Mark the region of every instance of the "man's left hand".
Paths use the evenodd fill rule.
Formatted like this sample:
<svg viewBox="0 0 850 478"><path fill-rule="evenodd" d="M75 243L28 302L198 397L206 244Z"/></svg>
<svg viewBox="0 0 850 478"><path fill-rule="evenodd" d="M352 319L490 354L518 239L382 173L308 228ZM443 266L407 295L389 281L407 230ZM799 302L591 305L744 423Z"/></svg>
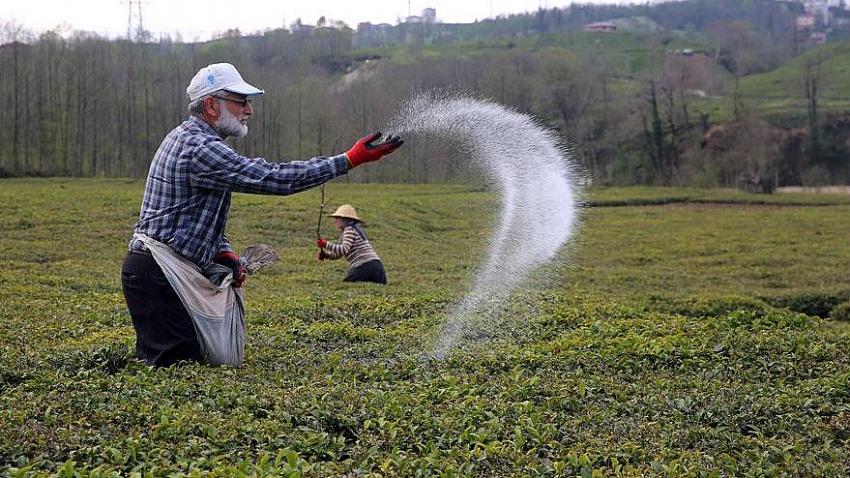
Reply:
<svg viewBox="0 0 850 478"><path fill-rule="evenodd" d="M405 142L397 136L390 135L382 142L377 142L383 133L377 132L360 139L345 153L347 159L350 167L353 168L368 162L376 161L398 149Z"/></svg>
<svg viewBox="0 0 850 478"><path fill-rule="evenodd" d="M237 255L231 251L220 251L214 256L213 261L230 268L233 272L233 287L241 287L245 281L246 275Z"/></svg>

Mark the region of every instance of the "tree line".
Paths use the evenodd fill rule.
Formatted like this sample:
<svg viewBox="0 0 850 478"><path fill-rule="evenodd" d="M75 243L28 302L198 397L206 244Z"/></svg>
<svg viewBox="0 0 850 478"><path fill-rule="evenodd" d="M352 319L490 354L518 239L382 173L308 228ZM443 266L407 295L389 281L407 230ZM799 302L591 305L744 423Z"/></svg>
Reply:
<svg viewBox="0 0 850 478"><path fill-rule="evenodd" d="M761 186L807 182L809 176L836 183L850 180L846 165L823 139L838 134L817 128L817 70L810 70L807 91L812 127L805 137L789 135L777 139L776 130L730 95L737 108L732 126L720 129L709 115L694 106L693 90L722 96L739 76L772 68L793 56L793 44L787 37L791 12L767 1L692 1L657 7L575 7L558 21L555 9L480 24L485 36L499 28L506 38L522 38L522 28L534 28L538 45L532 49L517 48L513 41L496 42L499 46L472 54L429 55L417 41L401 46L403 61L390 60L352 48L355 32L343 25L324 26L307 31L280 29L246 37L233 30L215 41L199 43L112 40L78 32L68 39L48 31L36 37L9 23L0 29L0 90L8 105L0 110L0 175L143 176L163 136L187 116L186 84L201 66L219 61L234 62L247 80L267 90L257 102L248 137L233 142L241 153L281 161L339 153L358 137L385 124L405 97L422 90L447 88L489 98L540 119L571 147L576 160L596 182L612 184L664 184L735 185L744 180ZM674 52L665 33L630 37L636 44L626 57L601 54L591 48L558 47L557 21L572 23L636 11L664 23L699 30L712 37L715 51L693 57ZM459 180L454 160L436 145L414 139L392 160L351 174L348 181L426 182ZM640 65L625 82L622 69ZM742 136L759 142L736 140Z"/></svg>

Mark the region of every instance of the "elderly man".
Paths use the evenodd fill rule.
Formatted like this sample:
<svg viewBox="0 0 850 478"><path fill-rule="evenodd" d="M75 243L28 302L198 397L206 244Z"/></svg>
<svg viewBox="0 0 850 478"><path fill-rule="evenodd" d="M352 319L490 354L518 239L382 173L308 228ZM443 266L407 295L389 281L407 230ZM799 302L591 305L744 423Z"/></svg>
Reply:
<svg viewBox="0 0 850 478"><path fill-rule="evenodd" d="M151 163L139 217L122 270L122 287L137 336L136 355L150 364L167 366L181 360L203 360L192 319L144 241L151 238L202 269L216 262L232 268L235 288L241 286L244 276L237 257L224 234L232 192L287 195L317 186L364 163L378 160L401 146L402 140L392 136L379 143L380 132L358 140L346 153L328 157L319 157L308 160L277 163L240 155L224 140L229 137L244 137L248 131L248 121L255 110L250 99L265 92L247 83L232 64L220 63L203 67L192 79L187 89L190 116L164 138Z"/></svg>

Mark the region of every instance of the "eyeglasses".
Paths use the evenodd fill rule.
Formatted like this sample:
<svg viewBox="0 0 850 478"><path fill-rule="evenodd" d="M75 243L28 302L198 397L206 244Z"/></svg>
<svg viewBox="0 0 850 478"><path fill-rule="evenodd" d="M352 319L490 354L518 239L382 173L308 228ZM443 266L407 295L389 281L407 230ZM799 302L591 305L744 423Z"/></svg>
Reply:
<svg viewBox="0 0 850 478"><path fill-rule="evenodd" d="M213 97L219 99L233 102L239 105L244 108L252 104L251 99L249 98L244 98L240 99L234 98L215 95L210 95Z"/></svg>

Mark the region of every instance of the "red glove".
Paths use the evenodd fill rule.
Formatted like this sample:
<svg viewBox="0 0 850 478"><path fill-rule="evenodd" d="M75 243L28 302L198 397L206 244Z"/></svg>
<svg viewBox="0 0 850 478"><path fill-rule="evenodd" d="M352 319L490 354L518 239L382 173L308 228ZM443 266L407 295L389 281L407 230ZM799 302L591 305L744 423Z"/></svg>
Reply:
<svg viewBox="0 0 850 478"><path fill-rule="evenodd" d="M357 141L349 150L345 152L350 167L353 168L361 164L378 160L394 151L402 145L403 141L397 136L388 136L384 142L374 144L381 136L381 132L377 132L364 137Z"/></svg>
<svg viewBox="0 0 850 478"><path fill-rule="evenodd" d="M230 268L233 272L233 287L241 287L245 280L246 275L237 255L231 251L220 251L214 256L213 261Z"/></svg>
<svg viewBox="0 0 850 478"><path fill-rule="evenodd" d="M316 240L316 243L319 248L323 248L327 245L328 241L323 238L320 238Z"/></svg>

